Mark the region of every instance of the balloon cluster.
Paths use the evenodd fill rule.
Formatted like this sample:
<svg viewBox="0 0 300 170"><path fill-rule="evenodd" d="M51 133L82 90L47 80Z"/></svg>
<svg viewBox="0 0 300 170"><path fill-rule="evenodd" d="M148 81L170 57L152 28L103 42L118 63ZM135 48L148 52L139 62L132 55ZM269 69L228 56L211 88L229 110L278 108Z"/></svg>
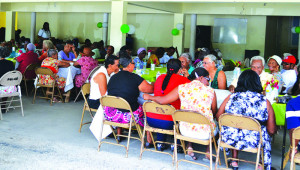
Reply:
<svg viewBox="0 0 300 170"><path fill-rule="evenodd" d="M132 25L122 24L124 25L121 25L120 29L122 33L126 34L126 33L130 34L134 34L135 32L135 27Z"/></svg>
<svg viewBox="0 0 300 170"><path fill-rule="evenodd" d="M171 30L172 35L176 36L177 35L179 34L179 30L183 30L183 26L184 27L182 23L178 23L176 26L176 28L172 29L172 32Z"/></svg>
<svg viewBox="0 0 300 170"><path fill-rule="evenodd" d="M292 27L291 29L292 33L300 33L300 26L296 27Z"/></svg>

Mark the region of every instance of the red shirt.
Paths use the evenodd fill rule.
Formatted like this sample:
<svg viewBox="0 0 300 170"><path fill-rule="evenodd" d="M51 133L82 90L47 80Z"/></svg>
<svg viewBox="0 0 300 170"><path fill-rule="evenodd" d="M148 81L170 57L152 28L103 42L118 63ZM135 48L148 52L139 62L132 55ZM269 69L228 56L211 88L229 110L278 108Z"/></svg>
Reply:
<svg viewBox="0 0 300 170"><path fill-rule="evenodd" d="M17 69L19 71L23 74L27 66L31 64L38 63L39 63L38 56L37 54L32 51L28 51L28 52L22 54L18 57L15 59L20 63ZM35 70L30 71L26 72L26 78L34 78L35 76Z"/></svg>
<svg viewBox="0 0 300 170"><path fill-rule="evenodd" d="M187 79L187 78L180 75L174 74L172 75L166 88L163 92L162 89L162 85L164 80L166 76L166 74L162 74L164 75L159 76L156 81L154 87L154 96L164 96L171 92L171 91L177 87L182 84L188 83L191 81ZM151 113L147 113L147 117L153 118L156 119L173 121L172 118L172 116L163 116L156 114ZM171 103L170 103L176 110L180 109L181 104L180 99L179 99L175 101Z"/></svg>

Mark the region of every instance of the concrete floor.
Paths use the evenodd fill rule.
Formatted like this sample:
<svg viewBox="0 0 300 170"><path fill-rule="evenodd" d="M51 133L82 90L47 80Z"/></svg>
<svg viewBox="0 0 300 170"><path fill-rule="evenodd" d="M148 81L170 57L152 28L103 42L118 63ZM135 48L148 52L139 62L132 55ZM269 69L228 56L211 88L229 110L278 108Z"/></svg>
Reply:
<svg viewBox="0 0 300 170"><path fill-rule="evenodd" d="M125 158L125 149L118 146L103 144L99 153L97 150L97 141L89 130L89 125L84 125L80 134L78 131L82 112L83 100L77 102L63 103L55 103L51 107L48 100L40 99L36 99L36 104L32 104L32 96L29 97L23 96L24 110L25 117L21 116L20 109L11 110L7 113L3 115L3 119L0 123L0 170L11 169L105 169L175 169L172 165L172 160L170 156L151 152L144 152L142 160L139 160L140 142L135 140L131 140L129 154L128 158ZM272 145L272 166L279 170L281 161L282 130L278 130L280 134L276 135L275 141ZM181 169L206 169L198 166L182 162L179 167ZM240 163L240 169L254 169L254 165L244 163ZM241 153L239 157L255 160L255 154L245 154ZM221 167L225 167L223 156L221 154ZM202 162L203 155L198 155L198 162ZM91 120L87 113L84 120ZM184 154L179 154L179 158L184 158ZM198 146L202 150L206 149L202 146ZM287 146L289 145L289 141L287 137ZM114 141L113 139L105 139L107 140ZM289 169L289 162L286 168ZM298 165L295 169L300 168Z"/></svg>

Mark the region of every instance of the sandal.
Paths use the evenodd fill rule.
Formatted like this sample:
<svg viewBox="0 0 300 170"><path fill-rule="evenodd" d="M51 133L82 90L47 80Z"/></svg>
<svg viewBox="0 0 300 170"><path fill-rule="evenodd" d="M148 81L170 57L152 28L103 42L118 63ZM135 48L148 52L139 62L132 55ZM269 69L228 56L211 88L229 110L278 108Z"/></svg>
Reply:
<svg viewBox="0 0 300 170"><path fill-rule="evenodd" d="M238 170L238 162L236 161L230 161L229 166L231 168L234 170Z"/></svg>
<svg viewBox="0 0 300 170"><path fill-rule="evenodd" d="M189 160L190 161L197 160L197 158L193 152L193 148L192 147L188 147L188 154L185 155L185 159Z"/></svg>

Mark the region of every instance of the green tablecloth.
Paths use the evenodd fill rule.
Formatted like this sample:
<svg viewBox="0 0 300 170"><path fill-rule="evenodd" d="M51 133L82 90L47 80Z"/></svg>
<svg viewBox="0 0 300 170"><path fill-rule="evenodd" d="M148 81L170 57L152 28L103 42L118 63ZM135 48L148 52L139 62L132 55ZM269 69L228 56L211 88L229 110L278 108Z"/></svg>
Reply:
<svg viewBox="0 0 300 170"><path fill-rule="evenodd" d="M241 72L247 70L252 69L250 68L241 68ZM270 73L270 70L268 69L264 69L264 71Z"/></svg>
<svg viewBox="0 0 300 170"><path fill-rule="evenodd" d="M286 118L285 120L286 108L286 104L277 103L273 103L272 105L272 109L273 108L276 120L276 125L280 126L284 126L285 124L285 122ZM291 97L295 98L298 96L293 96ZM280 98L283 95L279 95Z"/></svg>
<svg viewBox="0 0 300 170"><path fill-rule="evenodd" d="M141 77L150 82L155 82L156 80L156 76L157 72L160 72L160 74L165 74L167 72L167 68L165 67L156 67L155 70L151 70L150 68L147 68L145 72L147 73L141 75ZM134 73L136 73L136 70L134 70Z"/></svg>
<svg viewBox="0 0 300 170"><path fill-rule="evenodd" d="M98 63L104 63L105 59L97 59Z"/></svg>
<svg viewBox="0 0 300 170"><path fill-rule="evenodd" d="M12 61L14 65L16 64L16 60L13 58L6 58L6 60Z"/></svg>

